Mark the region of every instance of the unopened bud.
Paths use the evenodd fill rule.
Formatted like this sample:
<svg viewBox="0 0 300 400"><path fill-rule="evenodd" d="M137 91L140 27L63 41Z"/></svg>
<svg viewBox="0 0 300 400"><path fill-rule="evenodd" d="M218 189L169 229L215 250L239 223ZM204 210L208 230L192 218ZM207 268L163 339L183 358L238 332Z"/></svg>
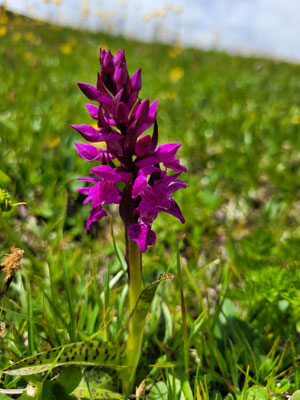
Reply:
<svg viewBox="0 0 300 400"><path fill-rule="evenodd" d="M140 67L133 75L131 79L131 87L133 92L137 93L141 90L142 86L141 73L142 69Z"/></svg>
<svg viewBox="0 0 300 400"><path fill-rule="evenodd" d="M141 123L147 120L149 112L149 103L150 105L149 99L147 99L141 103L138 107L135 117L139 119Z"/></svg>
<svg viewBox="0 0 300 400"><path fill-rule="evenodd" d="M139 157L141 157L149 153L151 149L152 144L152 140L150 135L147 135L138 140L135 146L135 154Z"/></svg>
<svg viewBox="0 0 300 400"><path fill-rule="evenodd" d="M128 118L129 110L125 103L121 102L116 106L115 115L115 117L118 122L122 123L126 123L128 122Z"/></svg>

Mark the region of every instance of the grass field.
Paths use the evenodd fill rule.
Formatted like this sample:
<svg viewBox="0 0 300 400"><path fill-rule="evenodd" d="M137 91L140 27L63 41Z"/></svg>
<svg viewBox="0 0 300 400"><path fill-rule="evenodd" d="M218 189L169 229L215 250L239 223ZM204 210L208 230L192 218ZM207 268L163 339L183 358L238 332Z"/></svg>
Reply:
<svg viewBox="0 0 300 400"><path fill-rule="evenodd" d="M57 27L10 14L0 10L0 188L7 190L15 202L27 202L7 213L0 213L0 254L5 255L13 244L25 250L22 266L9 287L2 317L5 323L0 344L0 367L56 346L77 341L106 340L125 342L128 317L126 304L127 282L124 260L124 233L117 209L111 209L113 227L119 258L113 243L109 218L93 225L89 234L84 228L90 206L82 206L83 197L74 192L80 185L76 178L89 175L90 166L77 156L73 143L81 139L68 125L91 123L84 105L85 100L76 85L78 81L95 84L99 46L113 51L124 47L130 74L142 66L142 98L159 99L158 120L160 143L181 141L180 158L189 171L184 176L190 187L175 194L187 222L183 225L167 214L160 215L153 225L158 237L157 244L143 255L143 273L145 284L154 281L164 270L172 273L176 278L161 285L148 314L142 356L139 364L136 385L146 378L146 398L151 400L174 399L288 399L300 386L299 365L300 247L300 66L283 62L234 56L158 44L147 44L101 33L93 33ZM47 399L45 379L42 386L40 375L25 377L3 376L2 389L25 388L28 383L41 388L39 398ZM106 389L121 392L120 382L112 369L86 369L84 373L92 383L97 375L105 378ZM185 297L189 370L185 374L181 287ZM182 286L178 272L177 250L179 246L182 274ZM105 398L90 393L81 398ZM10 398L0 393L0 399Z"/></svg>

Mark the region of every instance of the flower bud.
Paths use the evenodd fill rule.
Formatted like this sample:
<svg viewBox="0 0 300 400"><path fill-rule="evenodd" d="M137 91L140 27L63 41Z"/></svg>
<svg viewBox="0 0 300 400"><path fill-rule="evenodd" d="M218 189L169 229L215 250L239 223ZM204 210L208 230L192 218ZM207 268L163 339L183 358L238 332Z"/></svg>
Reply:
<svg viewBox="0 0 300 400"><path fill-rule="evenodd" d="M114 80L116 83L119 91L125 84L126 82L126 72L124 68L118 66L118 67L115 68L114 76Z"/></svg>
<svg viewBox="0 0 300 400"><path fill-rule="evenodd" d="M138 140L135 146L135 154L139 157L141 157L149 153L151 149L152 145L152 140L150 135L145 135L147 136L144 136Z"/></svg>
<svg viewBox="0 0 300 400"><path fill-rule="evenodd" d="M133 92L137 93L141 90L142 86L141 73L142 69L140 67L133 75L131 79L131 87Z"/></svg>
<svg viewBox="0 0 300 400"><path fill-rule="evenodd" d="M125 68L126 67L126 63L125 54L121 49L119 49L115 57L114 58L114 64L115 66L119 66L123 64L125 64Z"/></svg>
<svg viewBox="0 0 300 400"><path fill-rule="evenodd" d="M113 61L113 57L111 53L109 52L107 52L104 57L103 62L103 66L106 73L113 74L115 69L114 63Z"/></svg>
<svg viewBox="0 0 300 400"><path fill-rule="evenodd" d="M139 105L135 115L135 118L139 119L141 123L147 120L149 112L149 103L150 105L149 99L147 99L144 101Z"/></svg>
<svg viewBox="0 0 300 400"><path fill-rule="evenodd" d="M128 121L128 118L129 110L125 103L121 102L116 106L114 118L120 123L125 123L125 125Z"/></svg>

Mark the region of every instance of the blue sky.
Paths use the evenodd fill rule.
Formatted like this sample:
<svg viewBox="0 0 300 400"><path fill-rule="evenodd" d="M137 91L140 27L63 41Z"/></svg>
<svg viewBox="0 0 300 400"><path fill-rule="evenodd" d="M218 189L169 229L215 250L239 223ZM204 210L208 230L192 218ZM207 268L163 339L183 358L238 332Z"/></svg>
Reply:
<svg viewBox="0 0 300 400"><path fill-rule="evenodd" d="M10 9L27 15L36 17L60 24L88 28L94 30L107 30L143 40L150 40L157 39L167 42L172 42L176 41L187 46L194 46L202 48L217 48L231 52L247 54L257 54L300 62L300 0L168 0L19 0L0 0L0 4L7 4Z"/></svg>

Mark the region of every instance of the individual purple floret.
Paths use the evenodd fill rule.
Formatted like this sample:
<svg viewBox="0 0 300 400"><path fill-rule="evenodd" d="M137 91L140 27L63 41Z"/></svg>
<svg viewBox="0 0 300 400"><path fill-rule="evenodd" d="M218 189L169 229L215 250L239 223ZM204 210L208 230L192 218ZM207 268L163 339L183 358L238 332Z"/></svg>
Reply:
<svg viewBox="0 0 300 400"><path fill-rule="evenodd" d="M183 223L185 222L178 205L172 197L174 191L189 186L177 177L187 169L181 165L176 155L181 143L170 143L157 146L158 140L158 129L156 121L157 113L157 100L151 103L148 98L142 102L138 95L142 85L140 68L130 77L127 70L125 52L120 49L114 57L110 52L100 48L100 61L101 71L98 75L96 87L85 83L78 83L79 87L87 98L98 103L100 105L86 104L87 109L91 117L97 121L98 129L88 125L70 125L80 133L85 140L92 143L105 142L106 146L101 148L85 143L75 143L76 149L80 157L88 161L97 161L101 164L90 169L93 176L78 179L92 183L92 186L79 188L77 191L87 196L84 203L91 202L92 208L87 221L87 230L92 223L102 219L107 213L103 208L104 204L120 204L120 214L131 238L138 243L141 252L145 252L148 246L155 244L156 236L152 229L153 222L161 211L168 213L176 217ZM154 125L152 135L142 135L147 129ZM177 171L171 175L167 174L168 170Z"/></svg>

